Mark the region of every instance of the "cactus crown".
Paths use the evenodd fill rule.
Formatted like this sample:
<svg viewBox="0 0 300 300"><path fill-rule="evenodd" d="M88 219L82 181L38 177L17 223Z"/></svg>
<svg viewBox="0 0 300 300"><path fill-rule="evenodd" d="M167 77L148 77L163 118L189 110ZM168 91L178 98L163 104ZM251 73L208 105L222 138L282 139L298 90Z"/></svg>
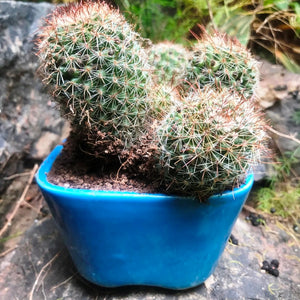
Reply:
<svg viewBox="0 0 300 300"><path fill-rule="evenodd" d="M253 95L257 86L259 78L257 63L251 56L250 52L238 42L238 41L228 37L227 35L215 32L211 36L202 28L204 33L203 38L198 40L192 51L191 58L185 72L185 81L190 84L185 84L184 90L189 90L190 85L196 85L201 88L209 86L215 89L229 88L234 89L247 98L251 98Z"/></svg>
<svg viewBox="0 0 300 300"><path fill-rule="evenodd" d="M86 2L56 9L42 30L38 44L41 63L41 70L45 81L52 89L55 101L58 102L61 111L71 122L73 128L83 131L101 132L109 139L120 139L126 146L134 143L145 130L147 121L147 114L150 108L147 98L148 88L150 78L146 56L141 44L142 40L138 34L133 31L131 27L117 11L111 8L107 4L99 2Z"/></svg>
<svg viewBox="0 0 300 300"><path fill-rule="evenodd" d="M216 192L222 192L234 183L239 184L251 165L259 159L261 146L265 138L261 116L251 103L232 91L225 90L218 92L211 89L206 89L203 91L199 90L188 95L184 102L167 115L159 127L157 132L161 151L160 162L158 167L163 174L170 191L182 192L189 195L207 197Z"/></svg>

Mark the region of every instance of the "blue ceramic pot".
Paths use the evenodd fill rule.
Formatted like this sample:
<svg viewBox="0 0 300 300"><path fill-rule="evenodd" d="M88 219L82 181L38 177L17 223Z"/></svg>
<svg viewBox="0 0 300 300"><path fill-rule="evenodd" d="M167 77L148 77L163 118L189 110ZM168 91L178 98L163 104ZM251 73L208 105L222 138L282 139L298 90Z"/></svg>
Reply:
<svg viewBox="0 0 300 300"><path fill-rule="evenodd" d="M244 185L237 189L210 197L207 203L201 203L191 198L164 195L160 194L142 194L130 192L108 192L66 188L54 185L47 181L47 174L63 146L57 146L43 163L36 176L36 180L50 208L52 214L63 236L65 243L80 274L88 280L99 285L107 287L117 287L127 285L144 285L155 286L173 289L184 289L199 285L212 274L225 247L233 226L253 184L253 176L249 175Z"/></svg>

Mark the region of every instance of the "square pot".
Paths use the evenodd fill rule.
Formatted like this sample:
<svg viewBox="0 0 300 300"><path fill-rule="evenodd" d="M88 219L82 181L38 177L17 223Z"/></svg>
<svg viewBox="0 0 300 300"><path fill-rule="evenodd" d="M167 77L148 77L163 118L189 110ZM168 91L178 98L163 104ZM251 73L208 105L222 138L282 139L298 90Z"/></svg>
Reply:
<svg viewBox="0 0 300 300"><path fill-rule="evenodd" d="M50 154L42 164L36 176L36 180L42 192L61 233L72 258L80 274L88 280L96 284L107 287L116 287L128 285L145 285L176 289L184 289L196 286L202 283L212 274L225 247L233 226L247 198L253 184L253 174L248 176L244 185L231 191L227 191L222 194L210 197L206 203L201 203L194 198L155 194L147 194L131 192L119 192L88 190L69 188L53 185L47 181L47 174L51 169L53 163L62 150L63 146L57 146Z"/></svg>

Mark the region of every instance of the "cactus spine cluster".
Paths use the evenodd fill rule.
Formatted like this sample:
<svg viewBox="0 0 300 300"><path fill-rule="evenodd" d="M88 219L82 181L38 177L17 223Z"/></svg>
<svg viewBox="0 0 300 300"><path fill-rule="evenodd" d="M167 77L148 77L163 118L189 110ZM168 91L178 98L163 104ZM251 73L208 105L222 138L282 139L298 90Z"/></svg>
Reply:
<svg viewBox="0 0 300 300"><path fill-rule="evenodd" d="M259 74L256 60L253 59L249 51L236 40L231 39L227 36L216 32L211 35L204 31L204 35L202 39L198 40L192 51L192 56L186 69L185 76L185 90L190 90L190 86L196 86L201 88L209 86L215 89L220 90L224 88L233 89L237 91L246 98L250 98L253 96L259 80Z"/></svg>
<svg viewBox="0 0 300 300"><path fill-rule="evenodd" d="M100 132L110 139L120 139L126 146L134 143L145 130L147 121L147 115L150 108L147 97L149 85L149 68L141 38L124 19L118 12L104 3L91 1L60 8L55 10L40 34L39 49L39 54L41 61L41 70L46 84L52 87L54 98L58 103L63 115L69 119L74 129L83 132Z"/></svg>
<svg viewBox="0 0 300 300"><path fill-rule="evenodd" d="M261 116L251 103L232 91L224 90L220 92L209 89L203 89L190 94L180 106L174 108L161 123L158 128L159 146L161 153L159 167L164 176L165 181L170 191L205 198L216 192L221 192L235 184L240 183L252 164L259 160L261 146L265 138Z"/></svg>

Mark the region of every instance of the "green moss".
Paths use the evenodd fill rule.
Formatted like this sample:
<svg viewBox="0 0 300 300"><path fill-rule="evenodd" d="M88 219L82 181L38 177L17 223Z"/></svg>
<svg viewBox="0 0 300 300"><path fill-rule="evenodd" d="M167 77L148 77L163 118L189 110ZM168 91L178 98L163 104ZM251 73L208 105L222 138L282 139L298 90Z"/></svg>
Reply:
<svg viewBox="0 0 300 300"><path fill-rule="evenodd" d="M265 212L270 213L271 208L274 208L275 210L274 214L281 217L286 218L292 218L296 223L300 216L300 185L296 186L293 186L289 184L286 186L281 188L277 187L276 189L268 187L259 188L255 195L257 203L257 208Z"/></svg>

